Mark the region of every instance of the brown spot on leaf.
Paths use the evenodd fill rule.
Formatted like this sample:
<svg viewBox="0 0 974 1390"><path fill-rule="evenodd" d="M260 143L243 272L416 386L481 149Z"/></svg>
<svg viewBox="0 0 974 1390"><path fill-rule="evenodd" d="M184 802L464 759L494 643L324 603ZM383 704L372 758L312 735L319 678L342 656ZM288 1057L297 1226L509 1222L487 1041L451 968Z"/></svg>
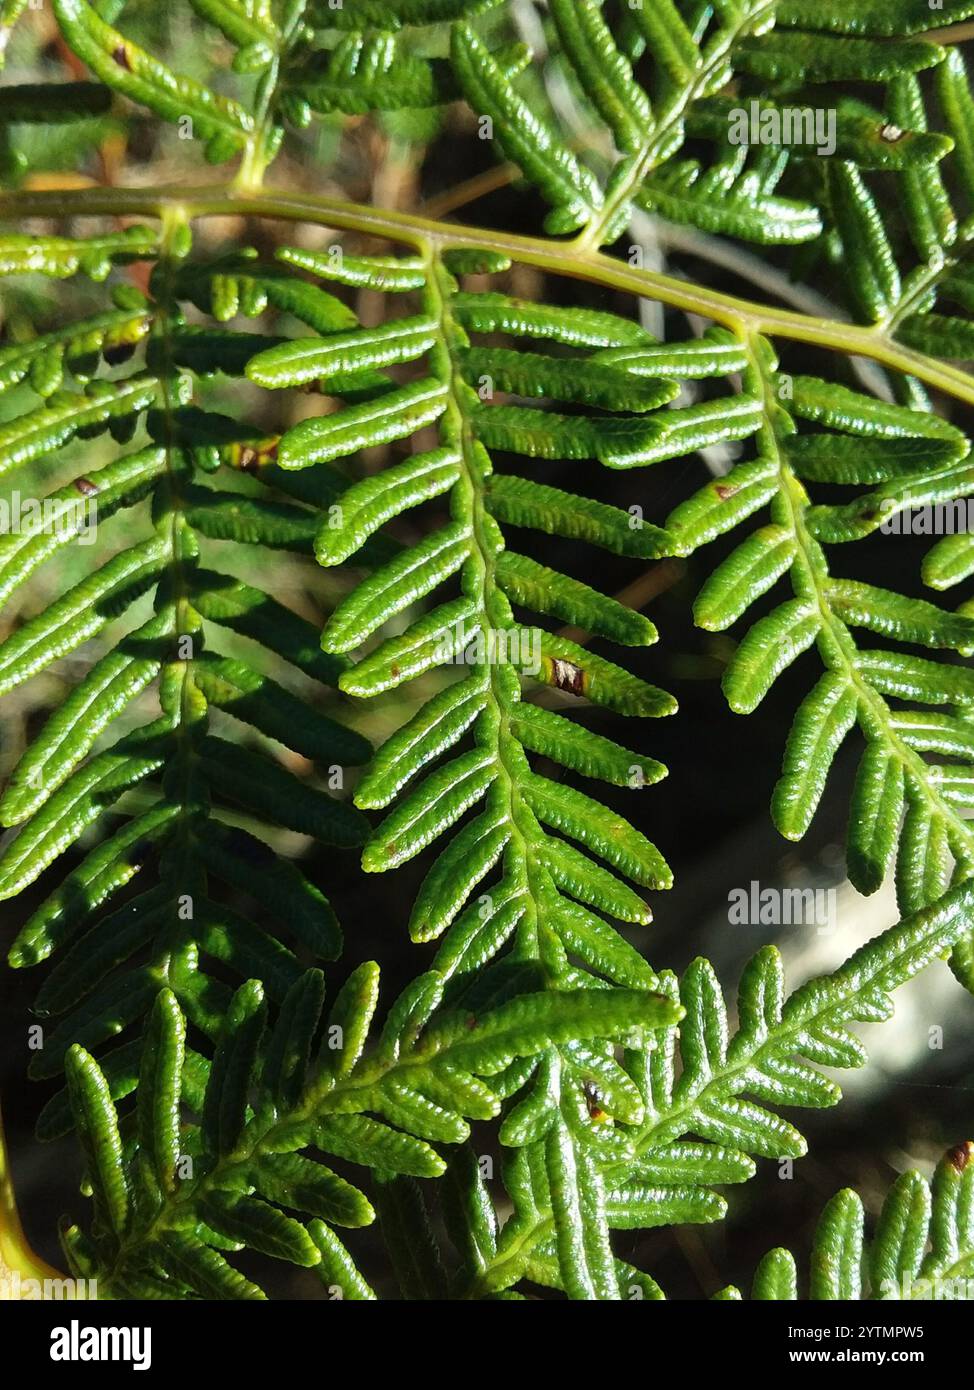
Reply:
<svg viewBox="0 0 974 1390"><path fill-rule="evenodd" d="M585 691L585 673L579 666L567 660L559 658L554 658L551 663L552 683L557 688L575 694L582 695Z"/></svg>
<svg viewBox="0 0 974 1390"><path fill-rule="evenodd" d="M85 496L94 496L99 492L99 488L89 479L85 477L80 477L75 480L74 485L79 493Z"/></svg>
<svg viewBox="0 0 974 1390"><path fill-rule="evenodd" d="M229 452L229 458L233 465L242 471L253 474L258 472L260 467L276 460L281 436L272 436L262 440L234 445Z"/></svg>
<svg viewBox="0 0 974 1390"><path fill-rule="evenodd" d="M725 501L737 493L739 487L733 485L717 484L715 487L715 492L717 496L721 501Z"/></svg>
<svg viewBox="0 0 974 1390"><path fill-rule="evenodd" d="M949 1150L946 1156L949 1163L959 1172L963 1172L974 1157L974 1141L967 1140L958 1144Z"/></svg>
<svg viewBox="0 0 974 1390"><path fill-rule="evenodd" d="M121 67L128 71L131 71L131 64L127 47L125 44L119 44L113 51L112 56L114 61Z"/></svg>

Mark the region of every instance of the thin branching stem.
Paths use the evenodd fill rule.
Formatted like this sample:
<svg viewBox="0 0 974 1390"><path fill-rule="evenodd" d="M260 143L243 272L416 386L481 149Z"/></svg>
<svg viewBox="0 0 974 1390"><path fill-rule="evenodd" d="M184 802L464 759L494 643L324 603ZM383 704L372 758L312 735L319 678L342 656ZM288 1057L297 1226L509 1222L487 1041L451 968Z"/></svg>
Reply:
<svg viewBox="0 0 974 1390"><path fill-rule="evenodd" d="M505 254L520 263L615 290L654 299L678 309L705 317L734 331L743 330L861 357L908 375L967 404L974 404L974 375L960 367L920 353L895 341L884 327L858 325L766 305L703 287L654 271L628 265L574 241L560 241L437 222L417 216L306 194L269 190L259 194L226 187L194 189L82 189L0 194L0 219L17 221L34 217L56 218L92 216L161 216L165 208L180 207L190 219L233 214L315 224L379 237L423 251L432 244L441 249L487 249Z"/></svg>

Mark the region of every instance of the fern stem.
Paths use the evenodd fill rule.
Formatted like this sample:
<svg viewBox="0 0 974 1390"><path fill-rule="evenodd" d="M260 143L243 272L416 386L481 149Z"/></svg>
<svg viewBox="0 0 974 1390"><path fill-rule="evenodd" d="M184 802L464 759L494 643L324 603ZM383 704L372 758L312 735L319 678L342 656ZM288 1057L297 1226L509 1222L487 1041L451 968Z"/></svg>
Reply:
<svg viewBox="0 0 974 1390"><path fill-rule="evenodd" d="M496 583L497 546L488 533L492 523L485 504L483 467L474 450L475 438L463 403L469 388L465 386L454 350L461 333L449 310L449 276L435 247L430 250L427 261L427 308L439 324L440 341L432 360L451 390L444 431L459 448L466 472L457 498L457 506L466 511L472 530L472 552L465 568L467 583L477 595L480 621L485 632L505 626L505 598ZM492 756L496 769L495 791L502 802L511 836L504 859L506 875L524 890L525 910L517 929L519 952L530 959L539 957L539 903L537 855L531 853L530 829L516 774L526 765L523 751L510 732L510 698L501 681L501 667L486 660L490 719L486 721Z"/></svg>
<svg viewBox="0 0 974 1390"><path fill-rule="evenodd" d="M271 147L273 138L273 124L271 116L274 95L279 77L281 58L279 52L274 57L268 70L262 75L260 96L255 114L256 129L248 141L233 185L248 193L260 190L266 170L273 158L274 151Z"/></svg>
<svg viewBox="0 0 974 1390"><path fill-rule="evenodd" d="M181 241L188 227L176 209L168 209L164 218L159 265L161 271L158 324L161 355L160 392L165 425L166 495L170 542L169 591L167 601L173 604L173 658L163 669L159 682L164 709L168 698L162 693L171 680L169 695L175 755L165 773L165 792L176 799L180 809L160 866L161 874L173 882L172 900L173 924L171 948L164 961L165 978L179 995L179 974L191 966L177 926L176 900L203 898L207 881L192 839L197 810L194 786L197 775L193 727L201 720L200 695L193 696L192 659L182 659L180 644L188 640L192 650L201 638L191 619L190 589L184 558L185 542L190 533L180 492L180 473L174 458L174 386L178 373L172 358L171 329L172 284Z"/></svg>
<svg viewBox="0 0 974 1390"><path fill-rule="evenodd" d="M576 243L440 223L414 215L309 195L270 190L257 194L226 187L192 189L74 189L0 194L0 219L16 221L32 217L129 216L160 216L167 207L181 208L189 218L238 214L319 225L371 235L425 252L431 245L441 249L487 249L502 253L523 264L662 303L711 320L737 332L746 331L863 357L910 376L964 403L974 404L974 375L948 362L941 361L894 341L885 325L862 326L766 305L696 285L652 270L630 266L601 252L580 249Z"/></svg>
<svg viewBox="0 0 974 1390"><path fill-rule="evenodd" d="M63 1279L63 1275L36 1255L28 1242L22 1227L16 1201L4 1134L2 1118L0 1113L0 1279L9 1281L15 1273L25 1279L34 1278L41 1280L49 1278Z"/></svg>
<svg viewBox="0 0 974 1390"><path fill-rule="evenodd" d="M280 129L275 120L275 105L280 87L282 71L300 32L308 0L291 0L286 10L285 22L269 66L261 75L254 114L255 129L247 145L233 186L244 192L254 192L260 189L266 170L276 156L280 143Z"/></svg>

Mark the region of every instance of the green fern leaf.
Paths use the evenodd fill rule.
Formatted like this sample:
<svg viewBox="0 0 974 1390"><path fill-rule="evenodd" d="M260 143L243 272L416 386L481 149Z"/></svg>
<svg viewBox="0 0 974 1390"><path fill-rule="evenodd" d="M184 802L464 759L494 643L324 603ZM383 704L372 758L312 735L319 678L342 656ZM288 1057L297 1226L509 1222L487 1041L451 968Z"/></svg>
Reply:
<svg viewBox="0 0 974 1390"><path fill-rule="evenodd" d="M860 1198L846 1188L827 1204L816 1230L811 1259L809 1296L814 1300L844 1301L868 1297L878 1301L887 1300L965 1297L966 1273L971 1261L971 1228L964 1208L969 1187L969 1143L953 1148L938 1165L930 1185L915 1171L904 1172L889 1190L872 1240L863 1259L864 1212ZM751 1298L766 1300L794 1300L799 1296L796 1262L787 1250L776 1249L764 1257L755 1275ZM948 1263L954 1274L944 1274Z"/></svg>

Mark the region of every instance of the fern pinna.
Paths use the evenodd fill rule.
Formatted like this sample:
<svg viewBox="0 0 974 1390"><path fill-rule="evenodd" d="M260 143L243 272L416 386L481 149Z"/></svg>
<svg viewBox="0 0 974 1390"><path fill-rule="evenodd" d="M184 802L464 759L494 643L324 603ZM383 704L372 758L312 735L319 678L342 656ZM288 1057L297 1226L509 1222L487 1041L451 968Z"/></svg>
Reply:
<svg viewBox="0 0 974 1390"><path fill-rule="evenodd" d="M18 968L55 958L35 1004L47 1032L31 1072L67 1082L40 1113L39 1136L78 1135L92 1219L64 1224L65 1259L114 1297L262 1298L231 1257L244 1249L317 1271L333 1297L375 1296L336 1230L378 1222L406 1299L523 1297L540 1286L579 1299L662 1298L657 1280L618 1257L611 1232L716 1221L759 1158L799 1158L806 1141L781 1110L834 1105L840 1092L825 1069L863 1065L856 1024L889 1018L895 988L941 957L972 988L972 853L974 608L956 610L833 572L834 547L863 539L915 508L962 504L974 487L961 408L974 402L967 253L974 196L974 103L951 23L974 15L974 3L699 0L549 0L542 15L547 64L523 44L523 8L494 0L190 0L228 70L209 82L171 68L133 6L54 0L54 21L76 64L69 83L6 82L0 89L4 282L19 325L37 280L110 285L91 311L0 344L0 462L35 483L53 456L67 469L44 502L72 518L54 531L37 519L0 538L0 595L63 565L96 516L112 546L0 642L0 692L9 693L90 642L95 656L24 750L4 792L0 892L12 898L50 872L9 956ZM878 890L894 862L901 919L834 970L786 995L778 952L767 946L744 969L733 1029L716 972L701 958L681 978L646 961L651 895L672 884L651 807L663 765L573 718L582 703L640 720L676 714L674 697L629 669L624 651L656 644L656 626L594 583L600 551L640 561L688 556L754 518L757 526L705 579L693 616L714 633L766 605L729 657L723 685L733 712L752 713L790 663L816 648L771 808L791 840L807 831L841 744L857 724L864 744L849 813L848 876L863 894ZM316 133L435 116L458 103L550 207L538 238L262 185L271 162L308 160ZM906 1296L971 1264L968 1149L959 1145L927 1184L908 1173L892 1189L860 1284L862 1208L849 1192L829 1205L814 1249L811 1297ZM367 962L327 989L321 966L341 954L342 936L323 889L295 864L284 832L361 855L365 875L428 858L407 931L430 955L374 1031L379 969ZM132 108L150 111L236 173L228 184L43 190L31 181L30 131L130 121ZM644 269L639 229L689 226L711 252L722 237L764 246L797 281L829 280L846 305L821 318ZM708 449L732 464L662 518L582 495L576 467L688 469ZM338 573L341 597L320 629L283 600L288 554ZM921 578L943 590L974 573L970 536L958 533L932 548ZM524 294L532 273L616 292L611 307L563 306ZM380 694L414 710L375 750L356 729ZM795 1263L778 1249L758 1267L755 1298L795 1297ZM492 1186L470 1125L492 1122L505 1157ZM16 53L29 7L0 5L0 52ZM570 575L533 557L548 537L578 543ZM667 309L654 333L622 296ZM247 219L244 236L221 245L214 219ZM598 783L623 790L627 818L600 801ZM557 484L539 479L535 459L562 466ZM831 114L796 140L796 119ZM258 554L260 586L237 575Z"/></svg>
<svg viewBox="0 0 974 1390"><path fill-rule="evenodd" d="M955 1146L939 1162L930 1185L915 1170L901 1174L884 1201L872 1242L864 1249L862 1204L854 1191L842 1190L827 1204L815 1233L806 1295L813 1300L850 1300L868 1296L875 1300L924 1299L937 1282L955 1281L953 1287L963 1291L971 1259L971 1147L969 1142ZM795 1300L798 1296L798 1278L794 1258L786 1249L771 1250L756 1269L750 1296L760 1301ZM713 1296L722 1299L740 1299L740 1292L731 1285Z"/></svg>

